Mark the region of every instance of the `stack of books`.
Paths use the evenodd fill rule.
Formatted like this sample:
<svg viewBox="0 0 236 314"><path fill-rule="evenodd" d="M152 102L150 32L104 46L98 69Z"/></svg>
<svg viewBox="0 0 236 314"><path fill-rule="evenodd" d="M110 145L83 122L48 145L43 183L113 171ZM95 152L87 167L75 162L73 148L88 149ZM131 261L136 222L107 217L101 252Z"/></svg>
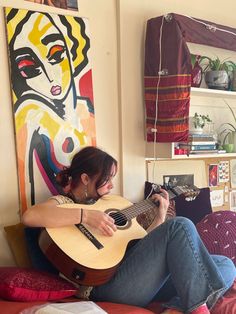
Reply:
<svg viewBox="0 0 236 314"><path fill-rule="evenodd" d="M194 154L213 153L217 153L218 151L217 147L217 143L212 135L206 134L190 134L188 140L188 142L182 142L178 143L179 148L187 150L188 154Z"/></svg>

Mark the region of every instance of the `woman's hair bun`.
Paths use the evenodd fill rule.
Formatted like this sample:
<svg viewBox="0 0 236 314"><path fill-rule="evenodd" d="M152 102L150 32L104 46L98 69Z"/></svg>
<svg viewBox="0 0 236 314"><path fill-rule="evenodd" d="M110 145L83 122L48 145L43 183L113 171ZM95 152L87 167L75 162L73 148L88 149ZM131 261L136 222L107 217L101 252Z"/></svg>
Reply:
<svg viewBox="0 0 236 314"><path fill-rule="evenodd" d="M65 187L69 184L70 179L69 170L68 168L64 168L63 170L59 172L56 176L56 181L60 186Z"/></svg>

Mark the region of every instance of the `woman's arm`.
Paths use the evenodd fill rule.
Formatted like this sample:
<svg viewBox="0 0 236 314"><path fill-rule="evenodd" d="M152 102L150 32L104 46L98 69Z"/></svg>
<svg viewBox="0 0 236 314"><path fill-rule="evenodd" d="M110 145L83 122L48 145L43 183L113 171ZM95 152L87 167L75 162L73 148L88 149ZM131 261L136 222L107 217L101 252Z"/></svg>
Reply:
<svg viewBox="0 0 236 314"><path fill-rule="evenodd" d="M58 206L58 202L54 199L50 199L46 201L35 205L34 205L28 209L23 213L22 220L23 224L32 227L60 227L68 225L77 224L81 222L81 208L64 208Z"/></svg>
<svg viewBox="0 0 236 314"><path fill-rule="evenodd" d="M26 225L32 227L44 227L48 228L53 227L61 227L76 224L82 223L87 224L92 227L97 229L103 234L108 236L112 236L114 231L116 231L116 227L114 223L114 219L105 213L101 211L96 210L82 209L82 214L80 206L77 208L66 208L59 206L57 201L53 198L41 203L40 203L31 207L25 211L22 217L22 222Z"/></svg>

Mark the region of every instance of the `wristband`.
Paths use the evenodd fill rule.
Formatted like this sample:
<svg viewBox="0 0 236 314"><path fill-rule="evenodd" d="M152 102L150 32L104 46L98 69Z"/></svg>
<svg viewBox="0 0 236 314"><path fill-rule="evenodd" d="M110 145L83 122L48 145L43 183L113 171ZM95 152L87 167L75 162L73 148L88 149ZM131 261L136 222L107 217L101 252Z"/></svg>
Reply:
<svg viewBox="0 0 236 314"><path fill-rule="evenodd" d="M83 214L83 208L81 208L81 213L80 220L80 224L82 224Z"/></svg>

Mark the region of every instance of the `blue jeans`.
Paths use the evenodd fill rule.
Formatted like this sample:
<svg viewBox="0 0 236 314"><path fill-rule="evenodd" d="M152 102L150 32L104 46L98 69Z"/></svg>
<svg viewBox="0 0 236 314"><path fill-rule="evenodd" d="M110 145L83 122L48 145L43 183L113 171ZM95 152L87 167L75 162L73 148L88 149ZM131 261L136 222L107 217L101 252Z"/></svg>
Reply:
<svg viewBox="0 0 236 314"><path fill-rule="evenodd" d="M206 302L210 309L232 284L236 276L236 268L231 260L222 256L210 255L201 240L193 223L186 218L181 217L177 217L167 221L155 229L137 243L127 250L127 252L114 277L108 282L100 286L94 287L89 298L95 301L106 301L129 304L144 307L153 300L158 299L165 288L167 297L172 298L167 307L180 309L187 313Z"/></svg>

